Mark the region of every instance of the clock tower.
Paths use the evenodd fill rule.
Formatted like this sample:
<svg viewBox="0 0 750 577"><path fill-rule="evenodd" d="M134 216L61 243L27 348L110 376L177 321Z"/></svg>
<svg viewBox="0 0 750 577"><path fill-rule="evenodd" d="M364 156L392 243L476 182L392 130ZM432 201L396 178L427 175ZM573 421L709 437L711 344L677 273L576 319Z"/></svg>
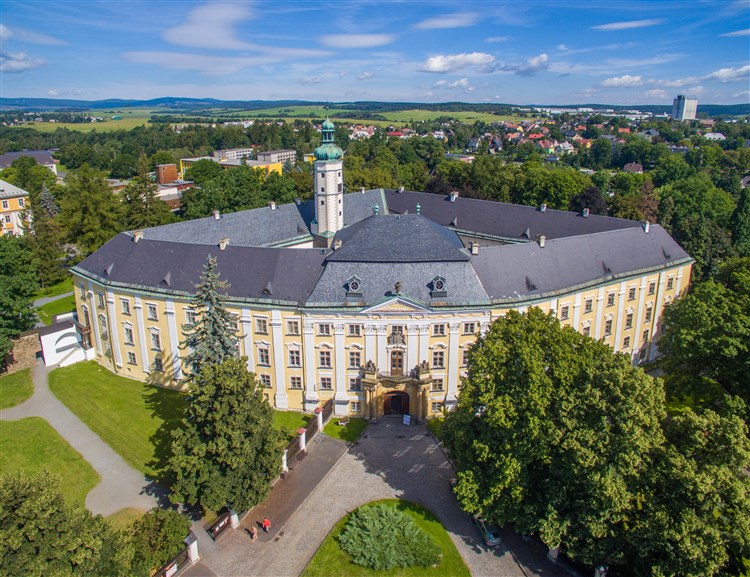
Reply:
<svg viewBox="0 0 750 577"><path fill-rule="evenodd" d="M317 226L316 236L320 245L330 246L337 231L343 229L343 177L342 172L343 164L342 159L343 151L335 144L334 133L334 124L327 118L322 126L322 144L314 150L316 160L314 164L315 222Z"/></svg>

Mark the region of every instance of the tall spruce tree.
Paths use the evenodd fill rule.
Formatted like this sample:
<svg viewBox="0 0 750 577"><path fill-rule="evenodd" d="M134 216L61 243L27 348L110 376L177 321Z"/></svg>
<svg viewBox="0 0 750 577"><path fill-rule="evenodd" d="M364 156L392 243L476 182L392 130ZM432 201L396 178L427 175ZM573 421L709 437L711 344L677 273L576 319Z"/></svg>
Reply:
<svg viewBox="0 0 750 577"><path fill-rule="evenodd" d="M235 321L227 309L225 292L229 285L226 281L220 280L217 270L217 259L209 255L200 282L196 287L191 306L195 314L195 322L183 325L184 340L181 347L189 352L184 362L192 376L198 374L205 365L212 363L217 365L238 354L238 338L234 330Z"/></svg>
<svg viewBox="0 0 750 577"><path fill-rule="evenodd" d="M137 164L137 175L124 190L122 194L122 200L124 208L126 225L131 229L145 228L162 225L172 221L173 217L167 204L157 196L157 186L151 179L149 172L149 161L145 155L141 155Z"/></svg>

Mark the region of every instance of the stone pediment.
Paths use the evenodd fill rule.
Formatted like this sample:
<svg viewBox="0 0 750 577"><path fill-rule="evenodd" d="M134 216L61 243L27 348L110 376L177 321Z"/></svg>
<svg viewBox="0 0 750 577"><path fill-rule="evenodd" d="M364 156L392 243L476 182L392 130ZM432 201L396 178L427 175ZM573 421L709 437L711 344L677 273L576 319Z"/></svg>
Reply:
<svg viewBox="0 0 750 577"><path fill-rule="evenodd" d="M424 313L431 312L430 309L421 306L399 297L395 297L374 305L363 310L362 312L370 314L375 313L379 314L386 313L394 313L398 314L411 313Z"/></svg>

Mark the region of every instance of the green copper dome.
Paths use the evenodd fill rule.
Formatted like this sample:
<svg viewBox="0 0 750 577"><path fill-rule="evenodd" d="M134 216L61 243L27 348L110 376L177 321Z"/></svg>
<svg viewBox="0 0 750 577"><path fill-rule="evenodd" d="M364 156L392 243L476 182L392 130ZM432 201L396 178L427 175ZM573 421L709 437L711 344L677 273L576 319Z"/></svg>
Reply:
<svg viewBox="0 0 750 577"><path fill-rule="evenodd" d="M328 118L323 122L322 129L322 142L321 146L317 147L314 152L316 160L323 161L340 160L344 152L335 143L334 132L335 128L333 123Z"/></svg>

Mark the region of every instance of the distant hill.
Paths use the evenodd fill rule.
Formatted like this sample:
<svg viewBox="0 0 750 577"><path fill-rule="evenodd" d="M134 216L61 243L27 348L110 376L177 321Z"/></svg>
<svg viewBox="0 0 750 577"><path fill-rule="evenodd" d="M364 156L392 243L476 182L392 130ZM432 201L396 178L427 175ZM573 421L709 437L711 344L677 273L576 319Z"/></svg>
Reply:
<svg viewBox="0 0 750 577"><path fill-rule="evenodd" d="M583 107L597 109L630 110L635 109L656 114L663 113L671 113L671 105L648 105L572 104L518 105L503 103L492 104L455 102L435 103L360 101L338 103L319 101L285 100L277 101L255 100L246 101L168 97L147 100L112 99L92 101L69 99L31 98L0 98L0 111L5 112L16 110L40 112L47 111L77 111L116 108L165 108L175 111L196 111L215 108L255 110L269 108L301 106L326 106L333 111L337 109L357 110L374 113L381 112L390 112L415 109L446 112L467 111L498 113L507 113L513 108L533 106L556 107ZM750 103L725 105L711 104L699 104L698 112L712 117L750 115Z"/></svg>

